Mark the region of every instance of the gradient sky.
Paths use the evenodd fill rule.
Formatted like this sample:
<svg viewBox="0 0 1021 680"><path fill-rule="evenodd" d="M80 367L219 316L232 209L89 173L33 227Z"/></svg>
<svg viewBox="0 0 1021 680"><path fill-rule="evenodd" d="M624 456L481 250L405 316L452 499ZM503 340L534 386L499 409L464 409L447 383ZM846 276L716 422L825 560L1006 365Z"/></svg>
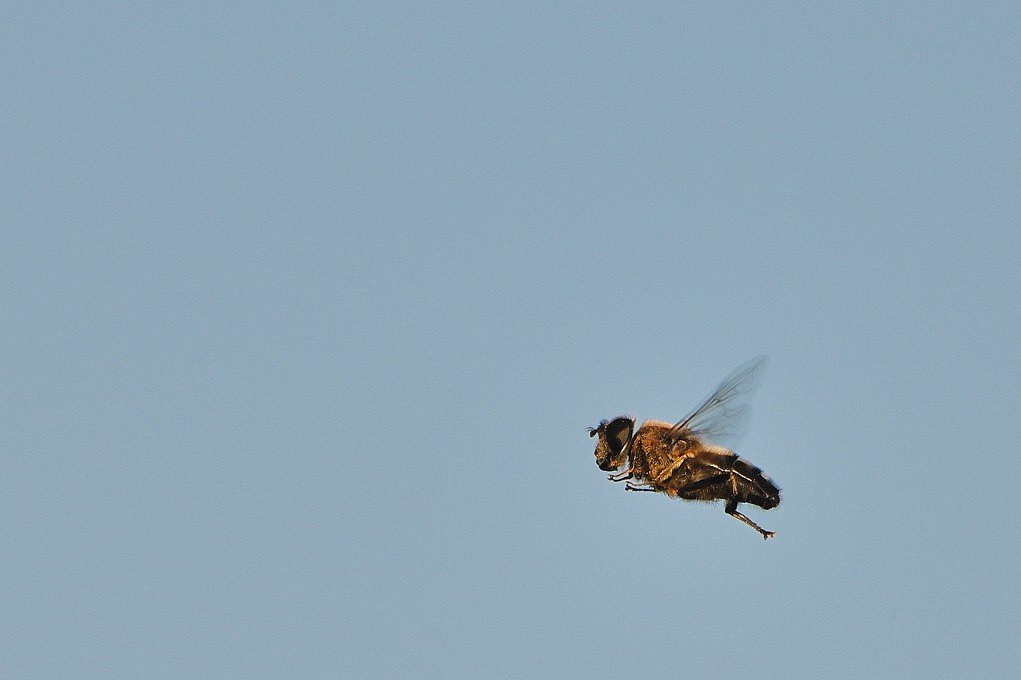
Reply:
<svg viewBox="0 0 1021 680"><path fill-rule="evenodd" d="M599 3L177 3L9 4L0 28L2 74L0 483L2 663L11 678L624 677L1007 677L1021 667L1019 549L1021 267L1021 11L1016 3L621 4ZM626 492L596 468L586 428L617 414L677 420L739 363L759 353L771 357L740 452L784 487L781 507L747 514L779 535L768 543L715 506Z"/></svg>

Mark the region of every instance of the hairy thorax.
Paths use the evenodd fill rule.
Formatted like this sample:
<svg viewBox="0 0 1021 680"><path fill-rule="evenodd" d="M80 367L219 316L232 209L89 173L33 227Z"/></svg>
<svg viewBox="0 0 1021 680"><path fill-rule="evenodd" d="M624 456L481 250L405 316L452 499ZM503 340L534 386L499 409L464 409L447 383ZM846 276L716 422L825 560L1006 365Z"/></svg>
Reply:
<svg viewBox="0 0 1021 680"><path fill-rule="evenodd" d="M644 422L635 434L631 447L631 468L634 475L644 481L652 481L657 477L677 459L684 456L687 444L679 433L671 433L673 424L656 420L649 420Z"/></svg>
<svg viewBox="0 0 1021 680"><path fill-rule="evenodd" d="M678 495L679 490L688 484L716 474L730 467L730 461L737 458L731 451L723 447L704 443L691 431L686 430L674 431L673 424L652 420L644 422L634 437L631 449L631 469L635 477L660 491L673 495ZM715 494L708 490L706 494L699 494L698 500L706 500Z"/></svg>

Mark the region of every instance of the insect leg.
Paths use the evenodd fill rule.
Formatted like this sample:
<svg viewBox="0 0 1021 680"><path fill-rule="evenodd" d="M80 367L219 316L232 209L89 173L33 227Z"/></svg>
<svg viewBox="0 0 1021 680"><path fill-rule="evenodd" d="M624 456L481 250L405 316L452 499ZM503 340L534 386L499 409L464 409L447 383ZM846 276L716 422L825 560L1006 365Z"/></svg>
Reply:
<svg viewBox="0 0 1021 680"><path fill-rule="evenodd" d="M730 478L728 473L721 474L705 478L691 483L678 489L677 492L679 495L685 493L698 490L705 487L721 483L726 481Z"/></svg>
<svg viewBox="0 0 1021 680"><path fill-rule="evenodd" d="M737 510L739 501L736 499L731 499L727 504L725 508L726 513L736 518L758 531L762 536L764 540L769 538L775 536L775 532L765 530Z"/></svg>
<svg viewBox="0 0 1021 680"><path fill-rule="evenodd" d="M656 475L656 481L661 482L673 476L680 467L687 465L689 459L682 457L672 463L666 468Z"/></svg>
<svg viewBox="0 0 1021 680"><path fill-rule="evenodd" d="M633 474L630 469L622 473L608 475L608 480L614 482L618 482L633 478Z"/></svg>
<svg viewBox="0 0 1021 680"><path fill-rule="evenodd" d="M658 490L652 486L640 487L632 484L628 482L625 487L625 491L643 491L654 492Z"/></svg>

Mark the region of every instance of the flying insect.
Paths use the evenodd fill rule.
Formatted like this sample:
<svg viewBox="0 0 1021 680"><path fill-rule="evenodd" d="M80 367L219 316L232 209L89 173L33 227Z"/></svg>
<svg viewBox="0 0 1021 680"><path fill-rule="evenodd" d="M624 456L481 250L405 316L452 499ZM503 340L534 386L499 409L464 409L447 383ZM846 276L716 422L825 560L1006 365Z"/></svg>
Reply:
<svg viewBox="0 0 1021 680"><path fill-rule="evenodd" d="M715 441L737 434L748 408L747 401L762 376L766 357L756 357L736 369L692 412L676 423L647 419L636 432L635 419L629 415L601 421L597 427L588 429L590 437L598 437L595 452L597 467L611 473L607 478L614 482L626 481L625 490L655 492L690 501L726 501L725 512L758 531L764 540L775 536L775 532L766 530L737 510L740 503L752 504L766 510L777 507L781 501L780 490L760 469Z"/></svg>

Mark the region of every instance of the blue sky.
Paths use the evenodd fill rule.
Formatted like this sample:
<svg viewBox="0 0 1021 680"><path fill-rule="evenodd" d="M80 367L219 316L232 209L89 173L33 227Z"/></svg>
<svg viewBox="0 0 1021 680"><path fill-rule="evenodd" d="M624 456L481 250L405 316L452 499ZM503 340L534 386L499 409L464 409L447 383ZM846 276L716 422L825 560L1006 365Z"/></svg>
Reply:
<svg viewBox="0 0 1021 680"><path fill-rule="evenodd" d="M1021 396L1019 35L1021 12L1011 2L970 5L489 3L485 4L96 4L87 7L14 5L3 20L2 195L2 458L3 666L16 677L619 677L630 674L785 677L1005 677L1018 668L1018 405ZM740 452L784 487L782 506L747 514L779 535L769 543L713 506L625 492L596 468L586 428L615 415L677 420L741 361L761 353L771 357Z"/></svg>

